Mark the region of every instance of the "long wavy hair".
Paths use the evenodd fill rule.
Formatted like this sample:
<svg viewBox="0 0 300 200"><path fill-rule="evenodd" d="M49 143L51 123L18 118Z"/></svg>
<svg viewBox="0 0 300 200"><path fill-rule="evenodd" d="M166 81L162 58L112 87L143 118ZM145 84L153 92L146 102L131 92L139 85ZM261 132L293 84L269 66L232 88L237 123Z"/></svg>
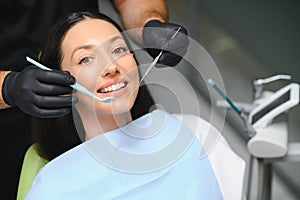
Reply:
<svg viewBox="0 0 300 200"><path fill-rule="evenodd" d="M34 117L32 119L32 133L33 141L36 145L39 155L47 160L51 160L68 150L81 143L84 136L78 134L84 132L84 130L78 113L74 108L72 112L62 117L49 119L45 119ZM48 34L42 46L39 61L47 66L57 70L61 70L62 55L61 44L68 30L78 23L88 18L104 20L114 25L120 32L123 36L129 48L131 49L127 38L118 24L106 15L99 13L93 13L83 11L85 12L79 12L71 13L63 18L55 24ZM149 112L150 108L154 105L154 102L146 87L147 86L142 86L139 90L135 103L131 111L132 118L135 119ZM74 121L76 121L76 128Z"/></svg>

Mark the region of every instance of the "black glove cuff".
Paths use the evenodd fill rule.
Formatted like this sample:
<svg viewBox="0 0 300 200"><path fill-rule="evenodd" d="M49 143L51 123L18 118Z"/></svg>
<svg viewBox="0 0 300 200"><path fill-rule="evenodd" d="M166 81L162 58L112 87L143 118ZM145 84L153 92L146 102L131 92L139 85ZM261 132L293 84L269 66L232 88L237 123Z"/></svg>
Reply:
<svg viewBox="0 0 300 200"><path fill-rule="evenodd" d="M157 27L157 24L159 24L163 23L158 20L151 20L147 22L144 26L145 28L150 27Z"/></svg>
<svg viewBox="0 0 300 200"><path fill-rule="evenodd" d="M15 100L13 95L13 91L11 91L11 88L14 88L15 81L18 74L18 72L11 72L7 74L3 81L2 88L2 93L3 101L7 104L11 106L15 106Z"/></svg>

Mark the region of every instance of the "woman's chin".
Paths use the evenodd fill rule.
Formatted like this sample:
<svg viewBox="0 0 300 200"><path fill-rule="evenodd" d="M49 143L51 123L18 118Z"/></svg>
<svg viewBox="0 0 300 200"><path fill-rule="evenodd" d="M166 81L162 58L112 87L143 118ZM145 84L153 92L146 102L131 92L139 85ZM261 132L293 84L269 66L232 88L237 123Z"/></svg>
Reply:
<svg viewBox="0 0 300 200"><path fill-rule="evenodd" d="M95 105L95 112L101 114L99 113L111 114L113 115L125 113L129 112L133 105L133 103L130 103L122 101L114 100L115 101L106 104L100 103L98 104L97 102Z"/></svg>
<svg viewBox="0 0 300 200"><path fill-rule="evenodd" d="M81 110L83 112L92 114L96 112L97 116L101 116L101 114L106 114L104 115L110 114L114 115L115 114L120 114L129 112L133 106L137 96L138 90L139 89L136 90L128 90L132 92L127 92L121 95L120 94L122 93L116 93L109 95L107 94L106 96L100 95L98 96L101 98L113 97L114 99L113 101L105 103L104 102L100 102L87 96L78 96L80 100L79 101L75 106L77 110ZM114 94L119 94L119 97L118 95Z"/></svg>

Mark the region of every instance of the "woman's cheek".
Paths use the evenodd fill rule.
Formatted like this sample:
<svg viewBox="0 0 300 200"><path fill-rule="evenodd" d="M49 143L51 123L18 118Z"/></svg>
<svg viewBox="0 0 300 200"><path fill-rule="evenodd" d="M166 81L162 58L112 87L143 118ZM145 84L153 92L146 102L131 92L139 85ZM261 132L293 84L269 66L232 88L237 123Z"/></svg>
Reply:
<svg viewBox="0 0 300 200"><path fill-rule="evenodd" d="M88 89L92 92L95 90L99 80L100 75L95 70L82 68L82 69L74 71L75 76L74 77L76 78L76 82L82 85Z"/></svg>

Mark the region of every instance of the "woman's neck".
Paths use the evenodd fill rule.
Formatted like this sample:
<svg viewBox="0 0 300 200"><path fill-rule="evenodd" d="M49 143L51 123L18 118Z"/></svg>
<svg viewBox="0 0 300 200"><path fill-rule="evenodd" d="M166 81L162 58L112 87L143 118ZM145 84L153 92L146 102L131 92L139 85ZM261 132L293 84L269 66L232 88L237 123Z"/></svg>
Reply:
<svg viewBox="0 0 300 200"><path fill-rule="evenodd" d="M131 121L132 121L131 112L127 112L125 113L113 115L111 114L101 114L101 116L97 116L94 112L94 114L90 113L80 113L80 114L85 131L86 136L85 137L86 141L98 135L111 131L120 127L123 126Z"/></svg>

